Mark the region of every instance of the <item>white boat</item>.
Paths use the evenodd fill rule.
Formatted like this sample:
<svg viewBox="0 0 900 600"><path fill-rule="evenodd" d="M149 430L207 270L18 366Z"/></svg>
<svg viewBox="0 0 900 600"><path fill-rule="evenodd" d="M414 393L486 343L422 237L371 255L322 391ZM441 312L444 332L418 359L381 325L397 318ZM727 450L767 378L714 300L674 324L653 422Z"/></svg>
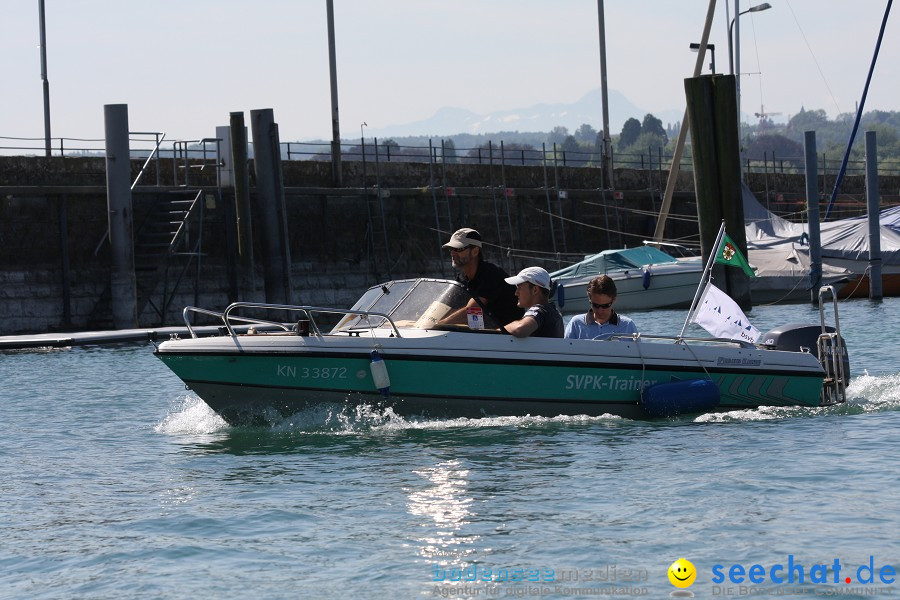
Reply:
<svg viewBox="0 0 900 600"><path fill-rule="evenodd" d="M554 299L563 313L576 314L588 311L587 283L593 278L606 274L615 281L617 292L615 308L619 311L642 310L660 308L689 307L698 286L703 269L702 257L676 258L650 245L635 248L608 250L587 257L578 263L551 273L555 286Z"/></svg>
<svg viewBox="0 0 900 600"><path fill-rule="evenodd" d="M761 406L818 405L842 401L850 367L838 331L825 332L825 325L793 326L767 333L759 345L720 339L664 338L634 335L610 341L544 338L516 338L498 329L477 329L439 324L441 319L468 301L464 287L453 281L429 279L395 280L369 289L351 309L236 303L219 313L188 306L183 313L192 338L164 341L154 353L195 393L231 424L258 420L273 410L285 416L322 403L387 405L400 415L446 416L604 414L643 417L684 412L741 409ZM194 333L192 320L205 316L218 321L222 335L201 338ZM293 328L273 318L286 312L299 317ZM328 331L321 322L329 316L341 319ZM255 324L245 335L234 331L237 324ZM263 331L262 323L279 331Z"/></svg>

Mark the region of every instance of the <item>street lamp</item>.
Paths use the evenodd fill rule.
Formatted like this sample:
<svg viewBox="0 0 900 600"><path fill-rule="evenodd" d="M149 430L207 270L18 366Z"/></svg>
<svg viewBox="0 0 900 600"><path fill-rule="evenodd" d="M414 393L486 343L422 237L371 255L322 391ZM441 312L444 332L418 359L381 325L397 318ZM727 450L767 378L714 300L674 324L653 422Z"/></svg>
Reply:
<svg viewBox="0 0 900 600"><path fill-rule="evenodd" d="M740 147L741 130L740 99L740 49L739 45L740 37L738 26L737 51L737 56L735 61L732 42L732 30L736 22L740 16L747 13L760 12L772 8L768 2L763 3L753 6L743 11L738 12L739 0L735 0L735 17L730 21L728 33L729 61L730 74L735 75L735 86L738 138ZM743 181L743 171L741 171L741 177Z"/></svg>
<svg viewBox="0 0 900 600"><path fill-rule="evenodd" d="M45 154L48 158L52 155L51 148L50 113L49 88L49 82L47 76L46 37L45 14L45 7L44 0L39 0L39 13L40 47L41 76L43 92L44 116L45 142Z"/></svg>
<svg viewBox="0 0 900 600"><path fill-rule="evenodd" d="M607 176L609 189L615 189L610 131L609 124L609 114L607 80L605 27L604 0L598 0L598 24L600 55L601 97L602 106L603 142L602 162Z"/></svg>
<svg viewBox="0 0 900 600"><path fill-rule="evenodd" d="M764 3L750 7L744 11L738 12L729 25L728 40L730 74L735 74L735 66L733 54L732 37L732 29L737 19L743 14L763 11L772 8L769 3Z"/></svg>
<svg viewBox="0 0 900 600"><path fill-rule="evenodd" d="M333 0L326 0L327 31L328 37L329 65L331 94L332 136L331 150L332 154L332 181L335 186L340 187L342 183L341 148L338 105L338 94L336 68L336 58L334 24Z"/></svg>
<svg viewBox="0 0 900 600"><path fill-rule="evenodd" d="M364 133L364 129L367 125L366 121L360 124L361 138L362 167L363 173L363 188L366 189L366 161L365 148Z"/></svg>
<svg viewBox="0 0 900 600"><path fill-rule="evenodd" d="M710 52L711 56L711 62L710 66L711 72L714 75L716 71L715 66L715 44L707 44L707 48ZM699 43L691 43L690 46L691 50L695 52L699 51L700 45Z"/></svg>

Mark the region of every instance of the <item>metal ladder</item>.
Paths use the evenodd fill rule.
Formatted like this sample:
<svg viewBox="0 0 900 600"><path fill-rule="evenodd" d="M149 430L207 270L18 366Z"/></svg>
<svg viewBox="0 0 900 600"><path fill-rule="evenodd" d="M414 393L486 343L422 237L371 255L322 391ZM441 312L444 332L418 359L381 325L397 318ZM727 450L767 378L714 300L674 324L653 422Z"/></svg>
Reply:
<svg viewBox="0 0 900 600"><path fill-rule="evenodd" d="M453 231L452 219L449 196L449 190L442 183L439 194L435 184L435 151L429 138L429 162L430 188L432 197L435 216L435 225L438 247L438 256L443 258L443 243ZM442 139L441 156L442 163L444 160L444 142ZM444 273L444 265L445 261L441 259L441 264L442 276Z"/></svg>
<svg viewBox="0 0 900 600"><path fill-rule="evenodd" d="M554 184L551 189L548 183L546 148L545 143L542 147L542 156L544 185L551 238L554 254L567 253L567 247L565 235L565 226L563 215L562 200L567 198L567 191L559 189L556 161L556 148L554 143Z"/></svg>
<svg viewBox="0 0 900 600"><path fill-rule="evenodd" d="M547 196L549 222L550 226L553 243L554 253L568 253L565 232L565 225L563 215L562 201L568 196L566 191L556 189L555 194Z"/></svg>
<svg viewBox="0 0 900 600"><path fill-rule="evenodd" d="M376 184L374 193L370 193L367 187L365 191L365 196L367 208L370 260L374 275L376 280L380 281L386 272L388 279L392 279L390 248L383 199L390 197L390 190L382 188L380 177L380 165L378 145L376 137L375 142L375 162ZM381 258L383 269L379 269L379 258Z"/></svg>
<svg viewBox="0 0 900 600"><path fill-rule="evenodd" d="M817 346L819 361L825 373L825 378L820 401L821 406L827 406L846 402L846 389L849 373L845 373L845 359L847 352L840 330L836 292L832 286L825 286L819 289L818 302L822 331L818 339ZM826 294L830 294L832 306L834 313L834 332L827 332L825 321L824 302Z"/></svg>

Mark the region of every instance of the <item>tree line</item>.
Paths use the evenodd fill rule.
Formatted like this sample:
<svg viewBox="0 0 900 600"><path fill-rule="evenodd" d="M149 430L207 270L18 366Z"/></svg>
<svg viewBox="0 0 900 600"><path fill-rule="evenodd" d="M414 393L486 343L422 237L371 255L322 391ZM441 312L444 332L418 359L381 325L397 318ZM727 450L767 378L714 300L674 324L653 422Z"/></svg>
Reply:
<svg viewBox="0 0 900 600"><path fill-rule="evenodd" d="M515 164L540 165L546 157L563 158L568 165L577 166L600 163L603 134L586 122L572 132L566 126L558 126L547 132L500 131L489 134L457 134L436 140L428 136L411 136L379 140L379 153L382 158L393 160L427 160L430 141L435 158L443 158L449 162L478 160L484 162L490 159ZM815 131L817 140L817 152L838 160L842 159L856 115L845 113L832 120L823 109L809 110L802 108L785 123L776 123L765 115L756 123L742 123L741 142L744 158L751 161L778 160L784 167L799 168L803 165L805 131ZM648 112L641 121L633 117L626 120L620 132L611 136L612 151L626 162L628 156L658 155L671 156L681 125L680 121L664 125L660 119ZM875 110L863 114L851 152L850 161L865 160L864 131L876 131L879 163L900 161L900 112ZM348 157L359 156L364 152L361 145L343 145L343 151ZM374 144L366 144L365 156L374 157ZM313 157L322 160L329 159L326 150ZM685 160L690 158L690 145L685 148Z"/></svg>

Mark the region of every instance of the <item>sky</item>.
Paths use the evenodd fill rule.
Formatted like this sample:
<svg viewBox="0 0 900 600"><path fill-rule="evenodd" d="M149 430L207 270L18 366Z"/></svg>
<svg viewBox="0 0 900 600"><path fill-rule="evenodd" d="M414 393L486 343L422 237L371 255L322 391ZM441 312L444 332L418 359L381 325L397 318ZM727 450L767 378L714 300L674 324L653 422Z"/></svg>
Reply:
<svg viewBox="0 0 900 600"><path fill-rule="evenodd" d="M215 136L215 126L228 124L230 112L260 109L273 108L282 141L331 139L331 106L325 0L45 0L48 73L52 137L102 139L104 105L127 103L130 131L165 131L168 139L189 140ZM334 0L338 88L342 138L358 139L364 121L373 131L429 118L442 107L459 107L481 114L547 103L573 102L601 86L597 0ZM857 110L888 0L770 0L772 9L740 16L741 104L745 115L764 110L780 121L803 109L824 109L830 117ZM700 41L709 0L604 0L608 85L648 113L685 109L683 79L692 76L697 56L688 45ZM0 146L9 145L8 137L44 138L38 0L4 0L0 8ZM899 110L900 14L889 19L865 109ZM718 0L709 42L715 45L716 72L728 72L728 15L734 18L734 0ZM759 1L739 0L742 12ZM600 105L593 127L602 127Z"/></svg>

